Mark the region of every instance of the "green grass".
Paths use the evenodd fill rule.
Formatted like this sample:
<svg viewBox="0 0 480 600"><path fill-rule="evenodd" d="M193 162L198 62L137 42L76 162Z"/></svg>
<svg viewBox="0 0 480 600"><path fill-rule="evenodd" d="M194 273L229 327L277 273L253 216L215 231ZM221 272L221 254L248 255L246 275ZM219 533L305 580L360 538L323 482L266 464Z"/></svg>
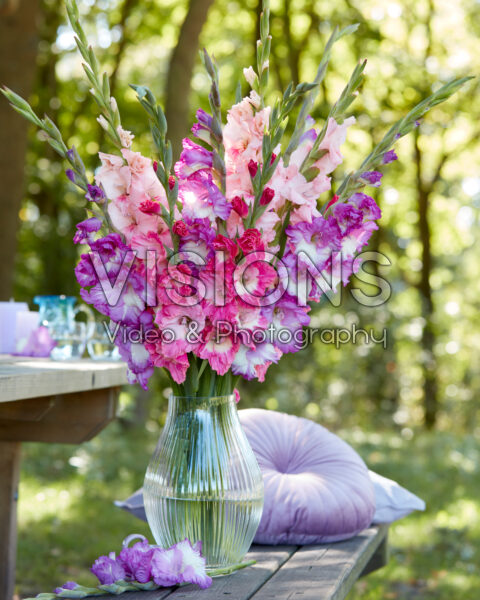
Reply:
<svg viewBox="0 0 480 600"><path fill-rule="evenodd" d="M93 441L80 447L57 445L25 444L19 504L19 541L17 575L17 594L24 597L47 591L70 578L88 585L95 581L88 569L97 555L118 549L124 537L133 531L149 535L146 525L113 506L113 500L125 497L140 486L148 459L158 435L158 427L149 422L147 431L124 429L116 422ZM356 448L372 469L403 484L426 501L428 511L409 516L391 527L390 543L391 557L386 567L358 582L350 596L351 600L423 599L454 600L477 600L480 596L480 444L470 435L461 436L444 433L429 434L421 432L408 439L397 433L368 434L360 432L342 432L342 436Z"/></svg>

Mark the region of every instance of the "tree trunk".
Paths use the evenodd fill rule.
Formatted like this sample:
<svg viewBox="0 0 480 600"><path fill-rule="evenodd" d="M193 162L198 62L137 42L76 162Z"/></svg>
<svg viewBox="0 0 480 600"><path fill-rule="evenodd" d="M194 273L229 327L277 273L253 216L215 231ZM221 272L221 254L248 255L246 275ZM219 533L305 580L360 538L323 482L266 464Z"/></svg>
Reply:
<svg viewBox="0 0 480 600"><path fill-rule="evenodd" d="M2 183L0 190L0 208L2 216L2 234L0 238L0 300L7 300L12 296L13 288L19 214L23 194L24 178L24 162L27 143L27 122L10 108L4 98L0 102L0 168L0 179ZM0 83L9 87L24 97L28 97L31 93L35 75L37 47L37 18L39 11L38 0L8 0L0 3Z"/></svg>
<svg viewBox="0 0 480 600"><path fill-rule="evenodd" d="M172 143L173 153L175 160L178 156L182 147L181 140L187 133L188 129L190 108L189 103L192 76L199 42L199 37L209 9L214 0L190 0L188 11L181 28L177 44L171 55L168 72L167 80L165 110L168 126L168 136Z"/></svg>
<svg viewBox="0 0 480 600"><path fill-rule="evenodd" d="M418 286L421 297L421 312L425 322L421 338L422 358L424 409L424 421L427 428L432 429L436 423L438 408L436 361L434 352L435 342L435 334L433 326L433 317L434 309L430 279L432 268L431 237L429 218L429 201L432 188L426 184L422 175L422 156L418 141L418 131L415 131L415 160L417 172L417 189L419 221L419 234L422 247L422 262L421 277Z"/></svg>

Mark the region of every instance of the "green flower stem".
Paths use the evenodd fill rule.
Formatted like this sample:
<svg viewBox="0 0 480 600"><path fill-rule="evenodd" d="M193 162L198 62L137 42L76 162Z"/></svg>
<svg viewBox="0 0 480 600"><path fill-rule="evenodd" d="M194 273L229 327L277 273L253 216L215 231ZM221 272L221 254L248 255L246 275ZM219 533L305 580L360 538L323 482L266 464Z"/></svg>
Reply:
<svg viewBox="0 0 480 600"><path fill-rule="evenodd" d="M290 113L298 100L317 86L317 83L300 83L294 90L291 82L284 93L282 98L273 108L270 115L269 129L264 135L262 141L262 164L258 165L258 169L254 178L252 178L252 185L254 193L254 203L250 209L249 214L244 221L246 228L251 227L260 216L264 213L268 206L261 206L260 201L263 191L273 175L281 157L279 152L274 161L272 161L275 148L280 144L283 138Z"/></svg>
<svg viewBox="0 0 480 600"><path fill-rule="evenodd" d="M223 575L227 575L239 570L243 569L256 564L256 560L252 560L239 563L226 568L221 568L209 570L208 569L207 573L210 577L214 577Z"/></svg>
<svg viewBox="0 0 480 600"><path fill-rule="evenodd" d="M258 91L261 101L261 107L265 107L265 95L268 84L269 72L269 62L272 36L269 33L270 9L270 0L262 0L262 12L260 18L260 38L257 42L257 61L258 83Z"/></svg>
<svg viewBox="0 0 480 600"><path fill-rule="evenodd" d="M98 62L91 46L89 46L85 33L80 23L80 16L76 0L66 0L66 7L69 21L76 35L75 39L78 49L84 60L83 67L86 75L92 87L90 91L100 109L102 115L99 119L100 123L113 143L121 150L122 144L117 129L121 124L121 120L116 101L111 97L109 79L106 73L100 75Z"/></svg>
<svg viewBox="0 0 480 600"><path fill-rule="evenodd" d="M211 87L209 95L209 102L212 114L212 138L211 143L213 151L213 169L217 172L220 183L220 188L224 196L226 192L226 169L224 160L225 156L225 151L223 141L223 130L221 108L221 101L219 89L219 80L218 67L214 59L211 58L204 48L201 56L203 63L211 81Z"/></svg>
<svg viewBox="0 0 480 600"><path fill-rule="evenodd" d="M353 33L358 29L359 24L354 24L341 30L336 27L327 42L314 81L316 87L306 94L298 117L296 122L294 131L283 157L284 164L288 166L289 160L291 155L298 146L301 137L305 131L306 119L312 110L320 88L320 84L324 79L327 67L330 59L333 46L336 42L346 35Z"/></svg>
<svg viewBox="0 0 480 600"><path fill-rule="evenodd" d="M166 138L167 130L167 123L165 115L161 107L157 102L155 97L148 87L135 85L131 84L130 86L137 94L137 99L148 114L152 136L156 148L159 161L156 172L157 176L165 191L169 208L168 212L162 207L162 217L170 230L174 251L178 250L178 237L173 231L173 227L175 219L175 209L177 204L178 194L178 183L176 179L173 188L170 187L170 178L172 173L173 163L172 149L171 142Z"/></svg>
<svg viewBox="0 0 480 600"><path fill-rule="evenodd" d="M318 175L319 171L313 164L325 154L325 150L319 149L320 143L324 140L330 118L334 118L337 122L341 123L345 117L345 113L358 94L358 89L363 82L364 78L363 74L367 61L365 60L357 64L348 82L337 101L330 110L327 118L322 129L316 138L312 148L302 164L300 171L308 181L311 181Z"/></svg>
<svg viewBox="0 0 480 600"><path fill-rule="evenodd" d="M58 128L47 115L42 119L38 116L26 100L5 86L0 91L7 99L14 110L42 131L45 135L44 139L64 160L68 162L75 175L75 185L86 193L88 190L88 180L83 162L74 147L70 153Z"/></svg>
<svg viewBox="0 0 480 600"><path fill-rule="evenodd" d="M396 141L400 138L406 135L416 126L416 122L432 108L446 100L455 93L468 81L474 77L466 77L453 80L445 84L432 94L426 98L413 108L409 113L394 124L379 143L365 159L362 163L358 170L347 175L338 189L339 202L345 201L354 193L367 185L361 178L362 174L367 171L374 170L382 164L384 154L391 149Z"/></svg>

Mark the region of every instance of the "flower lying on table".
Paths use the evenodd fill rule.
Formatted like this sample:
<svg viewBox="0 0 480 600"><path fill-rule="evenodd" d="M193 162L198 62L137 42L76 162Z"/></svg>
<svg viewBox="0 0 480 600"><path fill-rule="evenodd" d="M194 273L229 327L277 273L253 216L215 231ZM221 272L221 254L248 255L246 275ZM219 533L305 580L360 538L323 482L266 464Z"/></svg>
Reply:
<svg viewBox="0 0 480 600"><path fill-rule="evenodd" d="M224 571L220 569L207 573L205 560L201 553L202 542L192 544L187 538L167 549L151 546L146 538L140 535L134 534L124 539L122 551L117 555L113 552L96 559L90 571L99 579L99 587L86 587L70 581L55 589L53 593L41 593L35 598L45 600L52 600L56 598L80 598L110 594L120 594L127 591L150 590L188 583L196 584L203 589L210 587L212 580L211 575L221 575L251 565L253 561L243 563L232 569ZM137 538L142 539L130 547L128 543Z"/></svg>
<svg viewBox="0 0 480 600"><path fill-rule="evenodd" d="M207 572L205 558L201 555L202 541L192 544L187 538L167 549L163 549L157 546L151 546L146 538L139 534L132 534L124 539L122 551L117 555L113 552L99 557L93 564L91 570L100 582L97 587L83 586L73 581L68 581L50 593L37 594L36 598L42 600L53 600L57 598L81 598L111 594L117 595L125 592L142 590L147 591L184 584L197 584L202 590L211 586L212 576L225 575L237 570L253 565L256 561L248 561L224 569L220 568ZM132 547L128 546L132 541L141 538Z"/></svg>

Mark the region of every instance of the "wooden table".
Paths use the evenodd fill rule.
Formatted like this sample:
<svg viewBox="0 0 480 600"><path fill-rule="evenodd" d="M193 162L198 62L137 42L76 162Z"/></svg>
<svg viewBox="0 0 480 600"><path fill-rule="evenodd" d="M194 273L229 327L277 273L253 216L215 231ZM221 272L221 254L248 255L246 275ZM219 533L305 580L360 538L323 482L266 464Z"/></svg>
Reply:
<svg viewBox="0 0 480 600"><path fill-rule="evenodd" d="M126 383L126 366L122 363L85 360L58 362L47 359L37 359L0 355L0 600L10 600L14 590L17 528L16 519L21 441L78 444L95 436L114 418L120 386Z"/></svg>
<svg viewBox="0 0 480 600"><path fill-rule="evenodd" d="M207 591L191 585L174 588L161 589L153 592L128 592L119 597L126 600L216 600L342 600L348 593L357 579L385 565L387 561L387 541L388 525L370 527L354 538L343 542L299 547L295 546L253 546L246 558L258 561L255 565L232 575L214 579L212 586ZM106 600L113 600L119 596L108 595L101 597Z"/></svg>

